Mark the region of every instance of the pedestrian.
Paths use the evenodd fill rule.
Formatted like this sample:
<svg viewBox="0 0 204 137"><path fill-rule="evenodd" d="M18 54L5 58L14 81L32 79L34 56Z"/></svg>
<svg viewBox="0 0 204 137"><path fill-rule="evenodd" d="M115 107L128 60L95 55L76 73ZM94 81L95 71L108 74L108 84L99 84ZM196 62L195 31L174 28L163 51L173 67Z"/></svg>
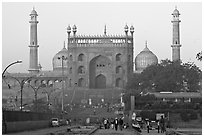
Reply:
<svg viewBox="0 0 204 137"><path fill-rule="evenodd" d="M161 129L161 133L164 133L165 131L165 120L163 116L161 116L160 123Z"/></svg>
<svg viewBox="0 0 204 137"><path fill-rule="evenodd" d="M114 119L112 117L110 122L111 124L111 128L114 129Z"/></svg>
<svg viewBox="0 0 204 137"><path fill-rule="evenodd" d="M160 131L160 121L158 119L157 124L158 134Z"/></svg>
<svg viewBox="0 0 204 137"><path fill-rule="evenodd" d="M148 134L150 130L150 123L148 119L147 121L147 130Z"/></svg>
<svg viewBox="0 0 204 137"><path fill-rule="evenodd" d="M107 128L107 119L104 119L104 126L106 130Z"/></svg>
<svg viewBox="0 0 204 137"><path fill-rule="evenodd" d="M116 116L114 123L115 128L116 132L118 128L118 120Z"/></svg>
<svg viewBox="0 0 204 137"><path fill-rule="evenodd" d="M72 122L70 118L69 120L69 126L71 126L71 122Z"/></svg>
<svg viewBox="0 0 204 137"><path fill-rule="evenodd" d="M111 128L110 127L110 121L108 117L107 119L107 129Z"/></svg>
<svg viewBox="0 0 204 137"><path fill-rule="evenodd" d="M121 131L122 131L123 125L123 119L121 117L119 120L119 126Z"/></svg>

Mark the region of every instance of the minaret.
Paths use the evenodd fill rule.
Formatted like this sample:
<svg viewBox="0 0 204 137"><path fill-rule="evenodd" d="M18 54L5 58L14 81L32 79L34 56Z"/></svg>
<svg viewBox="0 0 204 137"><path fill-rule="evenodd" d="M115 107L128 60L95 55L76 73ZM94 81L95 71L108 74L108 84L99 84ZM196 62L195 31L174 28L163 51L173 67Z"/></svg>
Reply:
<svg viewBox="0 0 204 137"><path fill-rule="evenodd" d="M30 24L30 46L29 44L30 52L30 60L29 64L30 62L29 69L29 73L35 74L39 72L38 61L38 48L39 46L37 42L38 42L37 39L37 25L38 21L37 20L37 15L38 17L37 13L34 8L33 9L30 15L31 19L29 22Z"/></svg>
<svg viewBox="0 0 204 137"><path fill-rule="evenodd" d="M171 47L172 47L172 61L179 61L180 59L180 46L181 48L180 41L180 36L179 32L180 34L179 28L179 24L181 21L179 20L179 16L180 14L178 10L177 9L176 7L173 13L172 12L173 18L173 20L171 21L173 24L173 39Z"/></svg>

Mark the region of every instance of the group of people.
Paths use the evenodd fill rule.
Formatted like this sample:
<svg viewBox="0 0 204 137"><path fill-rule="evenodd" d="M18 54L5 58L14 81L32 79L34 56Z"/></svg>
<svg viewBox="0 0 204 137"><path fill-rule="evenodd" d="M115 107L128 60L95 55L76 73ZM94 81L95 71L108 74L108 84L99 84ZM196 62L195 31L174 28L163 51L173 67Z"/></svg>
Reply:
<svg viewBox="0 0 204 137"><path fill-rule="evenodd" d="M157 127L158 133L164 133L166 130L165 124L165 120L163 116L161 116L161 119L157 121ZM147 131L149 134L150 128L150 122L148 121L146 122L147 126Z"/></svg>
<svg viewBox="0 0 204 137"><path fill-rule="evenodd" d="M105 119L104 117L103 122L103 124L105 129L111 129L109 128L114 129L117 131L119 129L122 131L124 124L123 125L124 121L123 123L123 117L117 118L117 116L114 120L114 118L108 119L110 118Z"/></svg>

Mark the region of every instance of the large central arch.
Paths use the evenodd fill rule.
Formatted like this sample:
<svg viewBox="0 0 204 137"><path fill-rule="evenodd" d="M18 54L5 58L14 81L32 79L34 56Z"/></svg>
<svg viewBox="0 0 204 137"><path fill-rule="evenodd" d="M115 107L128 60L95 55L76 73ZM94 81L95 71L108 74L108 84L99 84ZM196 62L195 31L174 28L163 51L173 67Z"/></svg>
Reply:
<svg viewBox="0 0 204 137"><path fill-rule="evenodd" d="M111 83L110 80L112 79L111 70L111 61L108 57L100 55L95 57L90 61L89 68L89 88L101 89L109 87L107 86L109 85L106 85Z"/></svg>
<svg viewBox="0 0 204 137"><path fill-rule="evenodd" d="M98 75L95 79L95 88L101 88L99 89L106 88L106 77L102 74Z"/></svg>

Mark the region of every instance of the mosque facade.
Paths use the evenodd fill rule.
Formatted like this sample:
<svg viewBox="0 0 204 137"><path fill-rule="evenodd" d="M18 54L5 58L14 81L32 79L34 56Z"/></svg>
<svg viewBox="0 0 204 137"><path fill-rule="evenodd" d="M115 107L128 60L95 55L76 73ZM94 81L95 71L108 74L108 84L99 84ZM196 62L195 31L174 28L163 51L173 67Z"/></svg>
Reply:
<svg viewBox="0 0 204 137"><path fill-rule="evenodd" d="M53 58L52 62L53 66L53 73L61 75L65 75L68 88L69 87L81 87L93 89L116 88L123 88L125 87L129 77L133 73L140 73L147 67L158 63L158 59L156 55L147 47L147 41L144 49L133 60L134 40L134 28L132 25L130 28L126 25L124 28L124 35L107 35L106 30L106 25L105 27L103 35L77 35L77 28L75 24L72 28L69 25L67 28L67 37L68 41L66 46L64 42L64 48L56 54ZM31 19L29 23L30 23L30 60L29 73L39 73L38 56L38 48L39 46L37 42L37 23L38 25L37 16L37 12L33 9L30 15ZM172 19L173 27L173 41L171 46L172 48L172 61L180 60L180 47L179 24L180 22L179 17L180 13L176 8L173 12L173 21ZM133 63L136 66L133 69Z"/></svg>

